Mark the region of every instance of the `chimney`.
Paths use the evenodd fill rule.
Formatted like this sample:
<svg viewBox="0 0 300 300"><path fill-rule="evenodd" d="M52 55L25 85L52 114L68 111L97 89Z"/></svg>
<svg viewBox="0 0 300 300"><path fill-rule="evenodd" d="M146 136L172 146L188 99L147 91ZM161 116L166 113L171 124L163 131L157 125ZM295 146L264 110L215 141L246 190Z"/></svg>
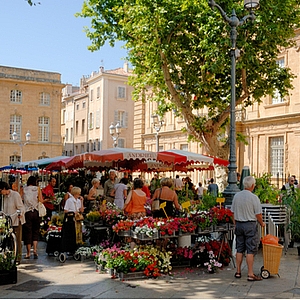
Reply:
<svg viewBox="0 0 300 300"><path fill-rule="evenodd" d="M128 73L128 62L126 61L123 66L123 70L127 73Z"/></svg>

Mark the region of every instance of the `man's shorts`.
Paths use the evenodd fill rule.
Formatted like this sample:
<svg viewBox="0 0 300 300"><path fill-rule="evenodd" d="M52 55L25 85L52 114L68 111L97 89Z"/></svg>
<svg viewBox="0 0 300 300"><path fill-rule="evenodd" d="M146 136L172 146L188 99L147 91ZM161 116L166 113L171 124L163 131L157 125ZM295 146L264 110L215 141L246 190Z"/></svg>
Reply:
<svg viewBox="0 0 300 300"><path fill-rule="evenodd" d="M238 222L237 220L235 229L236 239L236 243L237 253L243 253L247 250L247 254L256 254L258 249L258 236L257 232L256 221L242 222Z"/></svg>

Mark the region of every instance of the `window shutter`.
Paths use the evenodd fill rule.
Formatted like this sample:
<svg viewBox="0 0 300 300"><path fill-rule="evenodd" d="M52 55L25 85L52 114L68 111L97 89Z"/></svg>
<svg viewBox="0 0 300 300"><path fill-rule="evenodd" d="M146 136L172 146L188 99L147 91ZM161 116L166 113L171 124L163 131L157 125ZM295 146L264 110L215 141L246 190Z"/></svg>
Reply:
<svg viewBox="0 0 300 300"><path fill-rule="evenodd" d="M118 110L115 110L114 113L114 123L116 124L118 121L119 123Z"/></svg>
<svg viewBox="0 0 300 300"><path fill-rule="evenodd" d="M124 125L125 128L128 128L128 112L125 112L125 116Z"/></svg>

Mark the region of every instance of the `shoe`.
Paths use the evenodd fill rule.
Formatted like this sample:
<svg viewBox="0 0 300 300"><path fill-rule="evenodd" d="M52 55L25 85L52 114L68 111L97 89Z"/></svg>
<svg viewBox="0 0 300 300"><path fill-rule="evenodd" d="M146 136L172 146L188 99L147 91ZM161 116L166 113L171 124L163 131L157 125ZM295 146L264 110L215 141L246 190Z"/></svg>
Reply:
<svg viewBox="0 0 300 300"><path fill-rule="evenodd" d="M236 272L234 276L236 278L241 278L241 273Z"/></svg>
<svg viewBox="0 0 300 300"><path fill-rule="evenodd" d="M30 259L30 256L25 256L24 259Z"/></svg>
<svg viewBox="0 0 300 300"><path fill-rule="evenodd" d="M34 259L38 259L38 254L36 253L34 253Z"/></svg>
<svg viewBox="0 0 300 300"><path fill-rule="evenodd" d="M20 265L20 261L16 261L16 265Z"/></svg>
<svg viewBox="0 0 300 300"><path fill-rule="evenodd" d="M259 276L257 276L254 274L253 276L249 276L249 274L247 280L250 281L260 281L263 279Z"/></svg>

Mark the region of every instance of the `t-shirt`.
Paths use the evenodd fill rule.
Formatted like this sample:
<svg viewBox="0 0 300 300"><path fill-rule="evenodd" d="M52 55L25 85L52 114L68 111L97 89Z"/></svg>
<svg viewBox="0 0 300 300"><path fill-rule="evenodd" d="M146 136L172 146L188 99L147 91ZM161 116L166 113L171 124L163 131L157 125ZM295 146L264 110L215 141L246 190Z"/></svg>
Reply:
<svg viewBox="0 0 300 300"><path fill-rule="evenodd" d="M262 207L259 198L254 194L248 190L243 190L237 193L236 193L233 199L232 203L231 210L234 214L234 219L237 221L241 221L243 222L248 221L255 221L257 220L256 215L262 213Z"/></svg>

